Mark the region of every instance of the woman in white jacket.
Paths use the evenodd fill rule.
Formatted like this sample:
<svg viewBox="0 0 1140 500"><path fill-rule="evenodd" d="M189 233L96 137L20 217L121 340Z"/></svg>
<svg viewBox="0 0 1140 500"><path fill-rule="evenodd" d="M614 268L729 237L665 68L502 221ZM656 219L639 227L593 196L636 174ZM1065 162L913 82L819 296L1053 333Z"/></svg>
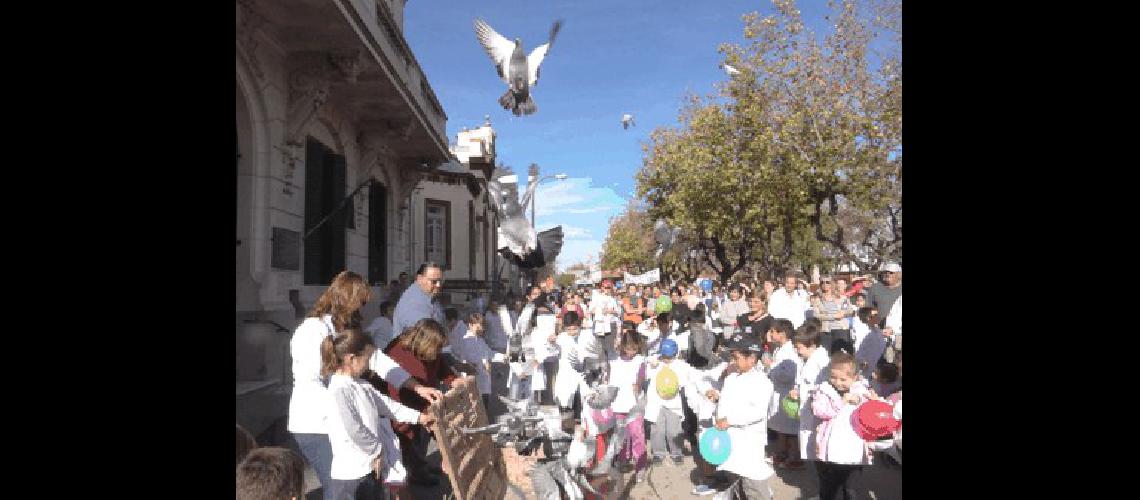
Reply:
<svg viewBox="0 0 1140 500"><path fill-rule="evenodd" d="M409 408L391 399L360 378L368 368L369 360L376 349L371 337L355 329L349 329L337 337L326 337L322 344L322 374L330 376L329 391L332 401L328 429L332 452L330 496L336 500L352 500L356 498L384 498L377 480L382 479L384 485L397 490L405 484L406 472L402 464L399 442L392 429L391 420L414 424L429 425L434 421L429 415Z"/></svg>
<svg viewBox="0 0 1140 500"><path fill-rule="evenodd" d="M331 407L326 386L326 379L321 373L321 345L326 337L334 336L348 328L360 326L361 319L359 309L371 298L370 290L361 276L353 272L345 271L338 274L316 303L306 319L297 327L290 342L292 362L293 390L290 398L287 430L292 433L306 461L314 468L327 498L330 491L330 472L332 456L326 421L327 409ZM388 357L377 349L370 362L370 368L390 383L411 388L425 398L434 401L443 396L439 390L421 385Z"/></svg>

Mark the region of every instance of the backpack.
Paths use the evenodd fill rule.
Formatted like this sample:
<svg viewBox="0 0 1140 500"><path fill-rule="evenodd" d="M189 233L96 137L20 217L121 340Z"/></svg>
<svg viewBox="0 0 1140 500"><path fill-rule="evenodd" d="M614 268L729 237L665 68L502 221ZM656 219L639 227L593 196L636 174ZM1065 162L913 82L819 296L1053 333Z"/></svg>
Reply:
<svg viewBox="0 0 1140 500"><path fill-rule="evenodd" d="M690 345L688 349L689 355L688 363L696 368L702 368L706 367L715 355L715 344L716 338L706 329L704 324L692 324L690 327Z"/></svg>

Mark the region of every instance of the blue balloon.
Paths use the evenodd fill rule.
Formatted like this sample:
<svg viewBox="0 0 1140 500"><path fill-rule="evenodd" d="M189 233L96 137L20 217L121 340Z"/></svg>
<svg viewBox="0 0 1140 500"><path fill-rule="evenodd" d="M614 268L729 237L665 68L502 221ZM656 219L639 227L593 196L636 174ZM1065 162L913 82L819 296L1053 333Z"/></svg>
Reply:
<svg viewBox="0 0 1140 500"><path fill-rule="evenodd" d="M719 465L725 462L728 458L731 452L731 444L728 432L713 428L709 428L700 435L699 445L702 458L709 463L713 465Z"/></svg>

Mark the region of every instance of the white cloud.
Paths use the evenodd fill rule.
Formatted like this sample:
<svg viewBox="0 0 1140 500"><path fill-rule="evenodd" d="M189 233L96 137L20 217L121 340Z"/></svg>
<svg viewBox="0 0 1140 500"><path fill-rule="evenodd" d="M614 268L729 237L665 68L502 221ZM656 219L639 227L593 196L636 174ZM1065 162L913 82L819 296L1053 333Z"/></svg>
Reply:
<svg viewBox="0 0 1140 500"><path fill-rule="evenodd" d="M562 227L565 240L574 239L592 239L593 237L590 230L581 227L564 225Z"/></svg>
<svg viewBox="0 0 1140 500"><path fill-rule="evenodd" d="M597 207L575 208L569 208L564 210L566 213L581 214L603 212L612 212L616 213L619 212L621 207L615 206L595 206Z"/></svg>
<svg viewBox="0 0 1140 500"><path fill-rule="evenodd" d="M556 261L557 270L560 271L576 263L585 262L589 256L593 256L595 261L601 250L603 242L601 240L593 239L588 240L577 239L573 240L566 240L562 250Z"/></svg>
<svg viewBox="0 0 1140 500"><path fill-rule="evenodd" d="M618 209L623 205L623 200L610 187L592 187L592 178L569 178L563 181L549 181L538 186L535 197L536 208L538 217L548 216L566 211L570 213L586 213L603 210Z"/></svg>
<svg viewBox="0 0 1140 500"><path fill-rule="evenodd" d="M546 181L536 189L535 201L537 212L537 226L540 231L559 225L564 229L564 246L557 260L559 270L577 262L584 262L589 255L596 257L600 252L609 224L610 218L620 213L625 205L625 200L616 194L611 186L594 186L592 177L571 178L561 181Z"/></svg>

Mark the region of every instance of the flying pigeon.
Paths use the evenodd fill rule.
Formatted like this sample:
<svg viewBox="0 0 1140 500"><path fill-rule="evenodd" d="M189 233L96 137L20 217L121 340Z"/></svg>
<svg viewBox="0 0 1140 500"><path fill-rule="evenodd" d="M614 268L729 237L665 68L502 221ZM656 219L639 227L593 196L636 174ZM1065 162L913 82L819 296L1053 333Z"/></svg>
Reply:
<svg viewBox="0 0 1140 500"><path fill-rule="evenodd" d="M737 75L741 73L738 69L728 64L723 64L722 66L726 73L731 77Z"/></svg>
<svg viewBox="0 0 1140 500"><path fill-rule="evenodd" d="M632 115L627 113L621 117L621 123L624 129L628 129L630 125L636 126Z"/></svg>
<svg viewBox="0 0 1140 500"><path fill-rule="evenodd" d="M524 54L522 40L518 38L510 41L492 29L487 23L477 18L473 23L477 39L492 60L501 79L508 84L508 91L498 100L504 109L511 110L515 116L529 115L536 112L537 108L530 94L530 90L538 81L540 67L562 24L560 20L554 22L548 42L535 48L529 56Z"/></svg>

